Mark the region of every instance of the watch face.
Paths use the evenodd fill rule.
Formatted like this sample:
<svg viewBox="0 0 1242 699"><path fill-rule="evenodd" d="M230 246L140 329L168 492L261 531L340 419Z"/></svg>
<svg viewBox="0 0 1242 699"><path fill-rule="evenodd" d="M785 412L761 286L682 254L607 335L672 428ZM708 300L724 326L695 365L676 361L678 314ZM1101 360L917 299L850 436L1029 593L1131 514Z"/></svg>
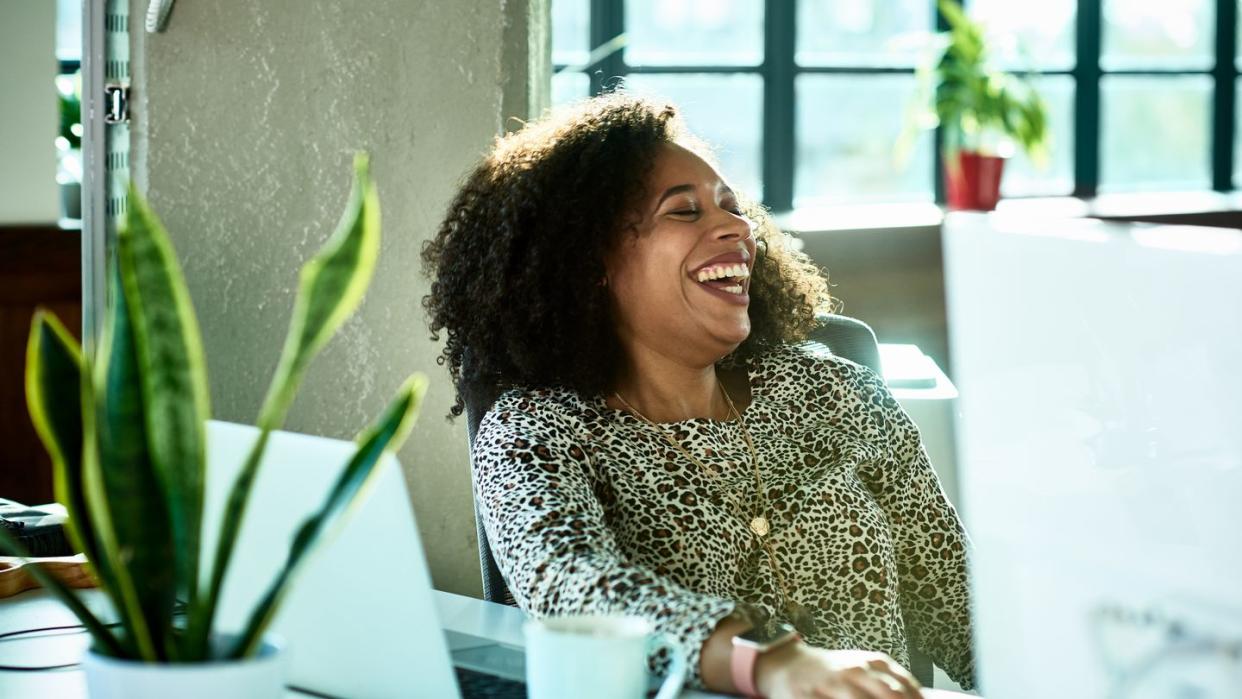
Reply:
<svg viewBox="0 0 1242 699"><path fill-rule="evenodd" d="M743 641L755 646L762 650L775 644L786 640L796 633L796 629L788 623L780 622L772 622L756 626L738 635L738 640Z"/></svg>

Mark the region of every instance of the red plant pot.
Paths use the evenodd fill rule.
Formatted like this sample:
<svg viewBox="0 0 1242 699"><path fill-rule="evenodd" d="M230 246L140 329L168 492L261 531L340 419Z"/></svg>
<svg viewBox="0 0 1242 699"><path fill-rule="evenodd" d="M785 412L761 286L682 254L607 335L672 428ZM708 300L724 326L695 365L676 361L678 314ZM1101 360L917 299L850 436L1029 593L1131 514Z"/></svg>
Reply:
<svg viewBox="0 0 1242 699"><path fill-rule="evenodd" d="M990 211L995 209L1000 197L1000 184L1003 172L1004 158L962 150L945 160L946 191L949 208L955 210L967 210Z"/></svg>

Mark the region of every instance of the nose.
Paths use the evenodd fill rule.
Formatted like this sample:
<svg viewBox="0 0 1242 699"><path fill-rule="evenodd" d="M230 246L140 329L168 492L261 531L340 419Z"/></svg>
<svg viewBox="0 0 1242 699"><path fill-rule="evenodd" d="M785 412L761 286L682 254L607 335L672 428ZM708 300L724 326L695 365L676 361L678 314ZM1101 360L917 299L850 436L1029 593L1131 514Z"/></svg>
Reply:
<svg viewBox="0 0 1242 699"><path fill-rule="evenodd" d="M748 218L742 215L736 214L723 208L717 208L717 219L713 224L711 233L713 238L726 241L745 240L754 236L756 224Z"/></svg>

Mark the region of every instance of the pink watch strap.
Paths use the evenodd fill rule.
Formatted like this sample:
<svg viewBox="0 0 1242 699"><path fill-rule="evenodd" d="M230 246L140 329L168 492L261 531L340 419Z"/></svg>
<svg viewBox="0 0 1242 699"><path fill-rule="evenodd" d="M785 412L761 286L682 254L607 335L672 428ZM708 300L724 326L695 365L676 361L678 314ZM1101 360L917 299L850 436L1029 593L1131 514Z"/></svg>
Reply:
<svg viewBox="0 0 1242 699"><path fill-rule="evenodd" d="M757 648L748 644L734 644L732 648L730 663L733 682L739 693L747 697L760 697L754 682L755 668L759 654Z"/></svg>

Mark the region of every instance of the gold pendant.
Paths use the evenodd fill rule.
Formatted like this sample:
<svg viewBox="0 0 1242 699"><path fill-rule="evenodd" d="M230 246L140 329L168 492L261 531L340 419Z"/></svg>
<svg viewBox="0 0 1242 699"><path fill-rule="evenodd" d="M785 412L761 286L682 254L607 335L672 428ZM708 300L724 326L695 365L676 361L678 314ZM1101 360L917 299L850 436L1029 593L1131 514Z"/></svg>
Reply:
<svg viewBox="0 0 1242 699"><path fill-rule="evenodd" d="M769 533L770 529L768 520L762 516L757 516L751 520L750 525L751 530L759 537L764 537Z"/></svg>

